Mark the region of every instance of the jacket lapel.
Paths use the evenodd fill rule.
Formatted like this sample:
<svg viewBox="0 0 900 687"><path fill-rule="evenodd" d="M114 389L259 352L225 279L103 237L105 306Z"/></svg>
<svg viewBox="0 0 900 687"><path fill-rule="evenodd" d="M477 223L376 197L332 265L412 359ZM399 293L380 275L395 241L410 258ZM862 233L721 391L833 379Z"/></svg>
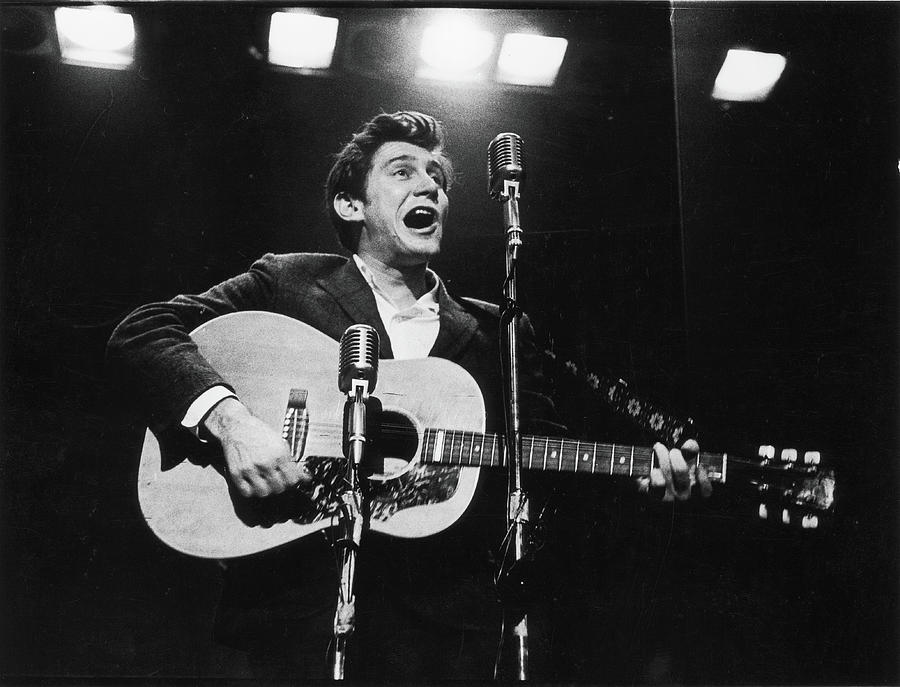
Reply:
<svg viewBox="0 0 900 687"><path fill-rule="evenodd" d="M394 358L389 338L377 309L374 296L369 285L360 272L353 259L349 259L346 264L316 282L334 298L336 305L346 313L351 324L367 324L375 328L380 337L380 358L385 359Z"/></svg>
<svg viewBox="0 0 900 687"><path fill-rule="evenodd" d="M448 295L441 281L438 294L440 326L438 336L429 355L454 360L467 345L478 328L478 321L459 304Z"/></svg>

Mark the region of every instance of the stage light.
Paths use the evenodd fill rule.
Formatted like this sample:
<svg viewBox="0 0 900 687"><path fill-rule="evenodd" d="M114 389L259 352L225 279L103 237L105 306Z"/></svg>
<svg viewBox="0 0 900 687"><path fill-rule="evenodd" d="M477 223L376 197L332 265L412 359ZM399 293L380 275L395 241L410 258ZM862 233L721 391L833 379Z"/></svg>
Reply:
<svg viewBox="0 0 900 687"><path fill-rule="evenodd" d="M331 66L334 54L339 23L338 19L300 12L274 12L271 17L269 36L269 63L300 69L326 69Z"/></svg>
<svg viewBox="0 0 900 687"><path fill-rule="evenodd" d="M491 32L481 29L474 23L462 17L451 16L438 21L426 27L423 33L420 51L420 57L424 63L417 71L417 75L422 77L458 81L474 80L485 77L485 68L494 50L495 38Z"/></svg>
<svg viewBox="0 0 900 687"><path fill-rule="evenodd" d="M786 58L779 54L739 49L730 49L716 78L712 96L716 100L761 102L768 97L781 75L786 65Z"/></svg>
<svg viewBox="0 0 900 687"><path fill-rule="evenodd" d="M497 72L497 80L507 83L538 86L553 86L566 53L568 41L563 38L521 33L509 33L504 38L498 59Z"/></svg>
<svg viewBox="0 0 900 687"><path fill-rule="evenodd" d="M131 15L108 6L94 6L82 8L66 7L57 8L54 13L62 59L66 62L88 66L123 69L134 61L135 24Z"/></svg>

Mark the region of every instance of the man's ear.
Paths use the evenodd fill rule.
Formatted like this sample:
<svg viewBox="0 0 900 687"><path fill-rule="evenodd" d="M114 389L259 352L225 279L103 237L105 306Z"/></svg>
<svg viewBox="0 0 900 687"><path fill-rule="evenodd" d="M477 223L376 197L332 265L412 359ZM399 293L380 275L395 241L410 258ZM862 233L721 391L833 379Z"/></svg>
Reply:
<svg viewBox="0 0 900 687"><path fill-rule="evenodd" d="M334 196L333 203L334 210L341 219L350 222L359 222L363 221L363 217L362 202L352 197L346 192L339 192Z"/></svg>

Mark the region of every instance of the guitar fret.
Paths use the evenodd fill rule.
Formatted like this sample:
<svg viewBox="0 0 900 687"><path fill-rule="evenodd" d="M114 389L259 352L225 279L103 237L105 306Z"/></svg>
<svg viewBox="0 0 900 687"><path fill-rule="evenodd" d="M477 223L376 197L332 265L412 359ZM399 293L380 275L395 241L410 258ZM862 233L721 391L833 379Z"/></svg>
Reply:
<svg viewBox="0 0 900 687"><path fill-rule="evenodd" d="M558 471L562 471L562 460L564 444L564 439L560 439L560 443L558 453Z"/></svg>
<svg viewBox="0 0 900 687"><path fill-rule="evenodd" d="M611 452L610 453L609 474L612 475L613 473L613 468L615 452L615 444L612 444Z"/></svg>
<svg viewBox="0 0 900 687"><path fill-rule="evenodd" d="M596 473L596 461L597 447L597 443L594 443L593 448L593 455L592 460L591 473L594 474Z"/></svg>
<svg viewBox="0 0 900 687"><path fill-rule="evenodd" d="M634 456L634 447L632 447L630 460L629 471L629 476L633 476Z"/></svg>
<svg viewBox="0 0 900 687"><path fill-rule="evenodd" d="M436 460L439 462L447 462L447 439L448 431L442 429L438 431L436 439L435 450Z"/></svg>
<svg viewBox="0 0 900 687"><path fill-rule="evenodd" d="M495 463L495 456L497 440L497 436L493 436L492 439L491 457L490 464L492 467Z"/></svg>
<svg viewBox="0 0 900 687"><path fill-rule="evenodd" d="M580 454L580 441L576 440L575 452L574 461L574 472L578 473L577 472L581 457Z"/></svg>

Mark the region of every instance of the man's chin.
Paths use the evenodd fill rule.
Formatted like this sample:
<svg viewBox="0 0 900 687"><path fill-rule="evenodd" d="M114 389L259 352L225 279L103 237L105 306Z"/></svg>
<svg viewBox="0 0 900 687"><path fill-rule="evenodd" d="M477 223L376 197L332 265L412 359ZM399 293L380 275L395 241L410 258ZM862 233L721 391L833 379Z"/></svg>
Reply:
<svg viewBox="0 0 900 687"><path fill-rule="evenodd" d="M441 235L438 229L429 233L423 233L415 234L410 241L405 242L404 247L407 253L428 257L436 255L440 252L441 244Z"/></svg>

